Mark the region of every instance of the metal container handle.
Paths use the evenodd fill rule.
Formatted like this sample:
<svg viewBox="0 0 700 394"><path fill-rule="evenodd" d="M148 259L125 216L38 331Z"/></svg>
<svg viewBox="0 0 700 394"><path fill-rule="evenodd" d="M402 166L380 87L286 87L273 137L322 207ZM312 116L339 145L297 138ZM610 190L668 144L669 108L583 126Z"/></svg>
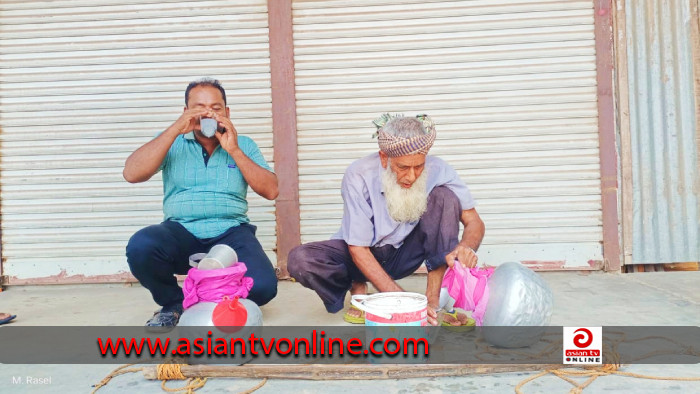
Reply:
<svg viewBox="0 0 700 394"><path fill-rule="evenodd" d="M388 320L392 320L392 314L387 313L378 311L374 309L370 308L363 304L363 301L369 297L368 295L353 295L351 298L351 304L361 310L365 312Z"/></svg>
<svg viewBox="0 0 700 394"><path fill-rule="evenodd" d="M198 265L201 260L206 256L206 253L198 253L191 255L189 258L189 264L191 267L198 268Z"/></svg>

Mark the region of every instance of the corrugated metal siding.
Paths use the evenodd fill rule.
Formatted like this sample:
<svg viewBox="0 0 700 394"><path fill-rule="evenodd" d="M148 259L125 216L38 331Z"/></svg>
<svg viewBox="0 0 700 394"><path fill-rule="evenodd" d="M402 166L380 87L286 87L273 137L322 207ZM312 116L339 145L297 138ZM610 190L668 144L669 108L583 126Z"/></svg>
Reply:
<svg viewBox="0 0 700 394"><path fill-rule="evenodd" d="M565 261L565 266L586 266L589 260L602 260L602 235L593 5L591 1L496 0L482 1L365 1L294 1L293 6L297 104L302 242L326 239L338 229L343 208L339 188L344 169L354 160L378 149L371 120L384 112L429 113L437 123L438 137L432 152L451 163L471 187L488 230L480 254L489 264L510 260L532 260Z"/></svg>
<svg viewBox="0 0 700 394"><path fill-rule="evenodd" d="M135 2L127 0L67 1L0 2L0 90L2 233L3 274L15 280L61 275L111 275L128 271L123 251L130 236L140 228L162 221L162 183L159 175L145 184L129 185L122 178L123 163L130 153L176 120L184 105L184 90L188 82L204 75L219 78L225 86L233 121L240 133L253 137L268 160L272 162L272 137L267 5L265 0L181 2L167 1ZM275 261L275 226L274 205L250 191L250 215L268 255Z"/></svg>
<svg viewBox="0 0 700 394"><path fill-rule="evenodd" d="M691 16L688 0L649 0L644 2L627 2L626 28L627 38L630 120L633 170L633 263L662 263L700 261L700 217L698 213L698 194L699 186L695 112L698 104L695 100L693 89L693 66L690 33Z"/></svg>

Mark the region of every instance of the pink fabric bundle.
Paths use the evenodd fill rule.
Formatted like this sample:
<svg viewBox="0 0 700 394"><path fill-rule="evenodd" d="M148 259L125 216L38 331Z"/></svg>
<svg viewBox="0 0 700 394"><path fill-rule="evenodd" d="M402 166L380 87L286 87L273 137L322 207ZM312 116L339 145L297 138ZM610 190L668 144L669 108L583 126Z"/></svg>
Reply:
<svg viewBox="0 0 700 394"><path fill-rule="evenodd" d="M199 302L220 302L225 295L232 299L237 296L241 298L246 298L253 285L253 279L249 277L243 277L247 270L244 263L239 262L230 267L212 270L200 270L196 268L191 268L188 273L183 286L184 299L183 306L186 309Z"/></svg>
<svg viewBox="0 0 700 394"><path fill-rule="evenodd" d="M449 294L455 301L454 306L465 310L472 311L472 316L478 326L482 326L482 321L488 302L489 297L488 284L488 279L492 274L495 268L464 268L459 262L455 262L454 266L447 269L443 278L442 287L447 288Z"/></svg>

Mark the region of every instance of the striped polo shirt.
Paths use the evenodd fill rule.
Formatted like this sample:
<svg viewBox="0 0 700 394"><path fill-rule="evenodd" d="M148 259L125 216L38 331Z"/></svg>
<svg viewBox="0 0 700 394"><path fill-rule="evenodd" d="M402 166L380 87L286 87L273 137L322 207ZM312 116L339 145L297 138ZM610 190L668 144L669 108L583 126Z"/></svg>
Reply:
<svg viewBox="0 0 700 394"><path fill-rule="evenodd" d="M247 214L248 207L247 198L248 184L233 159L221 146L217 146L210 158L191 132L176 138L160 167L162 172L164 196L163 207L165 220L180 222L190 233L201 239L216 237L232 227L249 222ZM272 171L256 144L251 138L239 135L238 140L239 147L253 162L265 169Z"/></svg>

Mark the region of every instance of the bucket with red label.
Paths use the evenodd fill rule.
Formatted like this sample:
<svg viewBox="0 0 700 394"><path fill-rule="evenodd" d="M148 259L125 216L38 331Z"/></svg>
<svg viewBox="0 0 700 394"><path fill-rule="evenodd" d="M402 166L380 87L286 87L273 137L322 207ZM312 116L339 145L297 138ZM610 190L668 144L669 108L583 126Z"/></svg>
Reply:
<svg viewBox="0 0 700 394"><path fill-rule="evenodd" d="M352 305L365 312L365 326L427 326L427 297L421 294L408 292L387 292L370 295L353 295L351 301Z"/></svg>
<svg viewBox="0 0 700 394"><path fill-rule="evenodd" d="M412 354L407 360L418 363L423 363L427 358L426 351L428 347L427 297L421 294L406 292L388 292L369 295L354 295L351 300L352 305L365 312L366 340L365 348L369 355L369 362L373 364L395 363L396 359L390 355L401 354L409 346ZM423 341L422 345L417 345L416 340ZM407 341L411 345L406 345Z"/></svg>

